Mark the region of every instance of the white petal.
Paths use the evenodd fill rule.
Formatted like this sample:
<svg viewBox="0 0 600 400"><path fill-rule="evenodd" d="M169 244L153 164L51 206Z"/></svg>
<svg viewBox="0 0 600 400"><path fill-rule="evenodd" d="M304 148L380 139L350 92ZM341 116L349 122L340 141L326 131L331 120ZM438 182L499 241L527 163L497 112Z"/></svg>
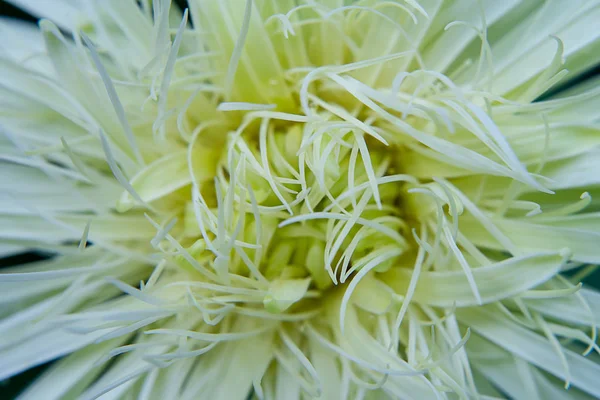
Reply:
<svg viewBox="0 0 600 400"><path fill-rule="evenodd" d="M143 201L150 203L168 195L185 186L191 184L191 177L189 172L186 151L171 154L160 159L145 167L132 178L130 183L135 191ZM118 211L126 211L135 205L135 201L132 195L128 192L124 191L117 205ZM212 169L216 168L218 160L214 157L203 157L204 161L203 164ZM203 175L207 169L202 168L197 170ZM206 174L211 174L207 170ZM209 154L202 154L205 156Z"/></svg>
<svg viewBox="0 0 600 400"><path fill-rule="evenodd" d="M143 217L111 216L55 215L53 222L34 215L0 215L0 225L7 227L0 232L0 239L19 239L44 241L54 243L68 240L73 241L79 241L88 221L92 220L89 237L92 242L96 238L106 240L145 240L149 242L154 235L152 228Z"/></svg>
<svg viewBox="0 0 600 400"><path fill-rule="evenodd" d="M54 364L30 385L27 388L18 398L18 400L34 400L42 398L50 400L57 400L72 396L77 396L101 370L104 366L104 363L97 363L105 354L113 348L122 344L123 339L118 339L108 342L88 346L70 355Z"/></svg>
<svg viewBox="0 0 600 400"><path fill-rule="evenodd" d="M189 374L193 372L193 368L197 360L195 357L189 357L169 366L168 368L162 369L150 391L149 398L153 400L159 400L171 398L178 396L185 384L186 379L188 379Z"/></svg>
<svg viewBox="0 0 600 400"><path fill-rule="evenodd" d="M4 56L27 67L42 73L50 73L50 66L45 56L45 47L41 33L36 25L32 23L4 17L0 17L0 35L3 39L0 45L0 55Z"/></svg>
<svg viewBox="0 0 600 400"><path fill-rule="evenodd" d="M253 383L259 383L273 357L273 349L274 341L272 332L257 336L241 340L234 341L221 344L200 358L198 366L190 377L190 383L185 389L181 397L183 399L190 399L204 398L218 400L244 400L253 387ZM258 326L254 320L242 319L232 329L249 330Z"/></svg>
<svg viewBox="0 0 600 400"><path fill-rule="evenodd" d="M322 385L322 398L327 399L334 399L339 398L340 394L341 382L340 371L335 358L332 353L327 352L322 346L314 341L310 341L310 360L318 374Z"/></svg>
<svg viewBox="0 0 600 400"><path fill-rule="evenodd" d="M302 392L300 387L296 379L281 366L277 363L275 381L276 388L276 392L275 399L290 400L300 400Z"/></svg>
<svg viewBox="0 0 600 400"><path fill-rule="evenodd" d="M491 265L472 269L473 276L479 290L483 304L510 297L534 287L553 277L559 270L565 257L557 253L547 253L545 254L532 254L521 257L516 257ZM413 298L416 302L435 306L450 307L454 305L460 307L478 305L464 272L460 271L442 272L427 271L421 272ZM412 270L399 268L388 271L382 280L390 285L399 295L404 295L408 288Z"/></svg>
<svg viewBox="0 0 600 400"><path fill-rule="evenodd" d="M600 149L596 148L591 149L585 153L573 157L548 164L540 173L553 181L549 186L552 189L565 189L577 187L583 188L587 187L600 185L600 175L596 172L600 170Z"/></svg>
<svg viewBox="0 0 600 400"><path fill-rule="evenodd" d="M141 376L156 368L151 364L142 359L142 355L137 353L129 353L120 359L97 380L80 395L77 399L86 400L93 400L99 398L104 400L117 399L121 398L126 391L140 379Z"/></svg>
<svg viewBox="0 0 600 400"><path fill-rule="evenodd" d="M426 37L426 45L422 52L424 63L427 67L443 73L457 58L470 42L476 39L477 33L471 27L463 26L455 26L444 32L445 27L450 23L456 21L462 21L482 29L482 18L478 7L474 7L470 0L459 0L445 6L444 10L437 15ZM487 26L498 28L493 24L509 13L519 8L524 12L531 7L518 0L510 0L508 1L483 1ZM503 22L506 26L502 29L510 29L510 23Z"/></svg>
<svg viewBox="0 0 600 400"><path fill-rule="evenodd" d="M565 372L558 356L551 344L546 338L514 322L493 309L481 307L477 308L461 309L457 310L457 319L489 340L528 362L548 372L562 380L566 379ZM597 384L597 380L600 375L600 365L568 349L562 349L571 370L571 381L572 385L596 397L600 397L600 388Z"/></svg>
<svg viewBox="0 0 600 400"><path fill-rule="evenodd" d="M600 232L596 228L600 216L595 214L589 214L589 221L585 221L585 217L571 218L567 226L554 226L551 222L545 223L541 220L522 220L494 217L491 220L498 229L524 254L530 253L552 251L567 248L573 253L572 259L576 261L595 263L600 261L600 249L598 245L600 238ZM500 244L471 216L467 215L461 217L461 231L475 244L482 247L505 251L505 247Z"/></svg>
<svg viewBox="0 0 600 400"><path fill-rule="evenodd" d="M228 100L236 101L241 100L261 104L285 104L284 108L289 108L292 102L291 95L284 82L281 65L265 28L257 5L250 3L250 13L246 22L243 12L232 13L225 10L245 10L246 0L227 0L218 2L211 1L202 3L198 10L198 21L211 35L207 36L209 48L223 53L223 57L216 60L219 70L231 72L225 76L216 78L225 86L233 82L226 83L227 78L234 79L237 83L232 86L233 92ZM243 43L238 40L245 21L247 25L247 34ZM232 69L229 62L238 60L237 69ZM261 57L253 57L257 54L261 54Z"/></svg>
<svg viewBox="0 0 600 400"><path fill-rule="evenodd" d="M525 361L517 359L499 347L475 335L469 341L467 347L472 349L476 348L479 356L473 356L473 363L479 371L497 387L514 399L523 399L534 400L532 388L538 400L550 399L563 400L592 400L590 396L573 388L566 390L558 381L549 379L533 366L527 365ZM524 373L529 374L524 377Z"/></svg>
<svg viewBox="0 0 600 400"><path fill-rule="evenodd" d="M584 301L589 305L589 311L582 303L578 296L569 296L546 299L527 299L526 304L535 310L553 318L574 324L587 326L593 323L600 324L600 293L594 289L589 289L583 288L580 292Z"/></svg>
<svg viewBox="0 0 600 400"><path fill-rule="evenodd" d="M567 4L559 0L553 0L542 3L522 21L503 35L495 42L491 43L494 66L494 76L492 82L492 92L498 94L506 94L524 84L544 70L551 62L556 52L556 43L549 35L555 35L561 39L564 44L564 55L568 61L570 56L576 56L599 39L599 35L594 23L600 13L597 0L590 1L580 0L572 1ZM474 76L477 66L475 65L460 74L468 80ZM585 60L589 59L599 61L595 54L590 54ZM590 62L586 62L585 66L590 66Z"/></svg>
<svg viewBox="0 0 600 400"><path fill-rule="evenodd" d="M60 328L57 328L40 334L24 342L17 346L0 351L0 380L4 379L17 374L25 370L63 356L90 344L97 338L106 333L106 330L84 334L75 334Z"/></svg>
<svg viewBox="0 0 600 400"><path fill-rule="evenodd" d="M2 258L11 256L17 254L21 252L26 251L27 247L17 244L3 242L1 243L0 244L0 257Z"/></svg>

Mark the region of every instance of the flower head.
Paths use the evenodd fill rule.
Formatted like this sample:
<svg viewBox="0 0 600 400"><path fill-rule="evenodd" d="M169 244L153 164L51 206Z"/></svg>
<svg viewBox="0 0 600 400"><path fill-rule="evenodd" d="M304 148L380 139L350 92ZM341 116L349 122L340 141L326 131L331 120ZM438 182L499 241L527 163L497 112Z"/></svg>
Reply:
<svg viewBox="0 0 600 400"><path fill-rule="evenodd" d="M12 1L44 18L37 28L4 19L0 63L2 191L0 249L5 256L34 249L52 255L46 260L4 269L0 280L0 380L62 356L22 394L22 398L134 398L229 399L345 398L434 399L510 397L517 399L599 397L600 367L595 352L600 295L578 283L600 259L599 197L600 89L594 80L548 97L548 91L572 80L598 62L600 1L403 1L189 0L184 12L168 1Z"/></svg>

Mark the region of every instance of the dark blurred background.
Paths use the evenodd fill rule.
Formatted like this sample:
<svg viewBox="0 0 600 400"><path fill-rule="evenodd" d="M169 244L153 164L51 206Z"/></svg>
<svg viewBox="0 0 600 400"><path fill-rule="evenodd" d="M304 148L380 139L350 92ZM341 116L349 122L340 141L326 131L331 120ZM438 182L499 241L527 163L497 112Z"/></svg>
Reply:
<svg viewBox="0 0 600 400"><path fill-rule="evenodd" d="M50 363L34 368L7 380L0 382L0 400L5 400L14 399L23 388L37 376L47 368L52 363ZM31 22L32 24L36 23L38 19L2 0L0 0L0 16L5 17L9 17ZM0 259L0 269L6 267L39 260L44 257L37 253L28 253L16 256ZM541 100L566 88L593 76L600 75L600 65L579 77L574 81L560 87L556 88L543 96L538 100ZM586 283L596 287L600 288L600 269L587 278ZM182 9L185 7L186 0L174 0ZM36 0L50 2L55 0Z"/></svg>

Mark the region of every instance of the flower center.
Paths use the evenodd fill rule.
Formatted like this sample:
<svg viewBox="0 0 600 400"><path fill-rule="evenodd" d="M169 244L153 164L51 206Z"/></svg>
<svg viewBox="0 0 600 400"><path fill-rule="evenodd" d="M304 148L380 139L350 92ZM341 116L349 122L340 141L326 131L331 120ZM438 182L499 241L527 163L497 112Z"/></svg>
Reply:
<svg viewBox="0 0 600 400"><path fill-rule="evenodd" d="M201 238L192 246L199 260L212 257L215 271L223 282L228 282L228 274L246 276L268 284L271 292L264 298L264 305L270 311L281 312L303 298L311 299L335 285L344 283L362 267L385 273L409 248L410 228L403 214L401 196L414 179L398 173L399 150L397 146L384 146L330 113L321 111L313 118L297 115L303 122L278 120L277 117L292 119L292 115L279 115L274 111L258 111L247 115L240 128L230 134L223 148L214 181L210 180L198 184L197 198L187 206L184 218L188 236ZM257 113L268 117L254 119ZM204 146L197 142L196 147Z"/></svg>
<svg viewBox="0 0 600 400"><path fill-rule="evenodd" d="M159 231L152 244L189 276L175 276L173 280L191 282L187 290L198 290L203 302L225 306L254 307L261 304L269 312L277 314L308 310L340 285L345 286L342 305L352 301L372 310L380 292L391 292L377 307L388 307L394 294L374 277L389 273L393 266L427 268L447 262L437 252L441 239L458 255L456 222L463 206L449 183L431 178L466 167L478 171L499 170L490 160L470 159L473 153L442 138L460 125L479 131L494 124L477 113L486 104L482 97L464 95L446 76L421 68L414 49L406 48L396 25L379 21L382 28L353 49L344 37L351 15L325 14L315 8L307 21L319 25L320 38L307 40L300 34L291 37L267 24L263 26L257 14L234 15L240 20L225 21L218 9L206 8L206 25L214 31L207 46L224 52L197 71L204 81L184 103L177 119L178 136L170 135L166 100L155 125L157 139L178 149L133 178L133 188L139 191L152 186L151 192L139 195L150 200ZM485 138L502 161L513 162L505 148ZM384 48L377 37L384 33L394 34L395 49ZM129 210L137 201L127 192L118 205L119 210ZM517 162L509 173L522 180L531 179ZM220 32L221 27L234 22L238 30ZM457 134L459 142L471 134L465 129ZM180 67L201 68L184 60ZM377 21L381 14L364 12ZM216 72L206 81L206 69ZM299 14L292 19L301 21L307 15ZM476 299L479 294L469 276ZM476 247L463 240L462 246Z"/></svg>

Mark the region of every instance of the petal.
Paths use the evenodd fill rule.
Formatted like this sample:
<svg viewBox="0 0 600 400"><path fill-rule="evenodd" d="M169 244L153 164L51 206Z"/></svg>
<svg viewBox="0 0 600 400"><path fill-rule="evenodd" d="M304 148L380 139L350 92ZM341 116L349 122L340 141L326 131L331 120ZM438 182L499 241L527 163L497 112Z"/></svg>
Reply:
<svg viewBox="0 0 600 400"><path fill-rule="evenodd" d="M100 397L104 400L119 399L144 375L155 368L157 368L143 359L141 354L133 352L122 357L103 374L96 380L80 395L77 398L81 400L93 400Z"/></svg>
<svg viewBox="0 0 600 400"><path fill-rule="evenodd" d="M524 361L513 356L508 352L477 335L473 335L466 347L473 352L473 364L489 381L515 399L534 399L541 400L545 399L568 400L590 400L593 398L574 388L565 390L563 385L554 379L550 379L533 366Z"/></svg>
<svg viewBox="0 0 600 400"><path fill-rule="evenodd" d="M554 225L552 222L544 223L543 220L527 219L520 220L496 217L491 218L492 223L524 254L568 248L573 254L573 261L596 263L600 261L600 250L598 246L600 239L600 232L596 227L600 218L600 214L583 214L579 217L565 217L565 222ZM503 251L507 250L496 239L471 216L466 215L461 217L460 224L461 231L475 244L480 247ZM583 215L589 215L588 221Z"/></svg>
<svg viewBox="0 0 600 400"><path fill-rule="evenodd" d="M88 222L91 221L89 235L90 241L94 241L94 236L100 240L116 241L121 240L144 240L148 242L155 236L151 226L143 216L122 216L62 215L53 215L51 220L34 215L16 214L10 215L0 214L0 225L7 227L0 232L0 239L13 239L36 240L51 243L56 243L64 241L79 241Z"/></svg>
<svg viewBox="0 0 600 400"><path fill-rule="evenodd" d="M579 292L582 296L581 299L576 296L568 296L544 299L529 299L525 300L526 304L535 310L553 318L559 320L578 325L585 325L600 324L600 292L594 289L588 289L584 288ZM587 308L582 302L587 303Z"/></svg>
<svg viewBox="0 0 600 400"><path fill-rule="evenodd" d="M201 357L197 367L190 376L190 384L182 391L181 398L203 398L219 400L242 400L246 399L254 384L259 384L273 358L274 337L271 331L261 335L231 342L223 343ZM258 327L255 321L244 319L238 321L233 329L243 330L254 329Z"/></svg>
<svg viewBox="0 0 600 400"><path fill-rule="evenodd" d="M67 179L57 179L50 174L46 173L43 168L38 168L10 163L1 163L1 167L4 178L0 183L0 189L6 193L11 193L11 197L0 197L0 214L27 214L36 209L45 212L74 212L82 213L86 212L105 213L111 209L120 192L120 188L107 179L96 176L95 185L82 185L75 181Z"/></svg>
<svg viewBox="0 0 600 400"><path fill-rule="evenodd" d="M516 257L491 265L472 269L472 273L482 300L483 304L511 297L535 287L554 276L559 270L565 258L557 253L543 253ZM452 271L444 272L424 271L420 274L413 298L414 302L443 307L451 307L455 305L459 307L473 306L478 304L466 276L463 271ZM389 284L398 294L406 294L413 270L402 268L394 268L384 274L383 281Z"/></svg>
<svg viewBox="0 0 600 400"><path fill-rule="evenodd" d="M562 160L556 162L550 163L542 170L541 174L549 179L553 182L548 186L552 189L586 188L600 185L600 175L596 172L600 170L600 149L596 148L591 148L590 150L582 154Z"/></svg>
<svg viewBox="0 0 600 400"><path fill-rule="evenodd" d="M86 334L79 334L70 332L60 328L55 328L41 333L17 346L11 347L0 351L0 380L8 378L28 369L63 356L88 345L107 332L107 329Z"/></svg>
<svg viewBox="0 0 600 400"><path fill-rule="evenodd" d="M356 306L376 315L386 314L392 304L392 297L390 292L385 290L385 287L380 280L376 279L370 274L364 277L356 287L351 299ZM383 279L383 282L388 283L387 279Z"/></svg>
<svg viewBox="0 0 600 400"><path fill-rule="evenodd" d="M581 52L585 52L590 47L596 46L600 36L599 32L592 28L600 16L600 10L597 1L587 1L583 0L573 1L566 4L559 0L545 2L539 6L522 21L496 40L491 43L494 73L491 83L493 93L505 95L516 89L524 87L534 82L534 78L549 66L555 56L557 44L549 35L554 35L561 39L564 46L563 54L569 64L569 58L579 56ZM580 65L574 65L577 69L570 74L574 76L583 69L588 68L599 61L596 55L592 54L583 59L584 63ZM475 75L477 64L465 70L461 75L467 79Z"/></svg>
<svg viewBox="0 0 600 400"><path fill-rule="evenodd" d="M119 97L115 91L113 82L102 66L96 65L100 79L92 75L87 51L82 44L73 43L63 36L57 27L49 21L44 20L40 24L48 53L60 82L62 88L67 89L69 97L81 108L80 114L85 114L87 129L97 132L100 127L129 158L118 157L120 163L132 162L134 155L138 149L134 145L133 134L129 126ZM97 64L100 62L94 48L91 52L93 61ZM129 90L131 96L136 97L137 90ZM137 103L142 104L143 99Z"/></svg>
<svg viewBox="0 0 600 400"><path fill-rule="evenodd" d="M21 252L26 251L27 247L18 244L3 242L1 243L0 244L0 258L3 258L12 256Z"/></svg>
<svg viewBox="0 0 600 400"><path fill-rule="evenodd" d="M270 283L268 292L263 301L265 309L273 313L280 313L286 310L304 297L311 281L310 277L305 279L280 279L274 280Z"/></svg>
<svg viewBox="0 0 600 400"><path fill-rule="evenodd" d="M551 344L546 338L514 322L491 308L480 307L457 310L457 317L460 322L470 327L482 336L518 357L546 371L562 380L566 379L565 372L558 356ZM600 388L597 384L597 378L600 374L600 365L570 350L562 348L571 372L571 381L572 385L596 397L600 397Z"/></svg>
<svg viewBox="0 0 600 400"><path fill-rule="evenodd" d="M29 68L42 73L50 73L49 65L45 59L45 48L42 36L37 26L32 23L10 18L0 17L0 34L3 39L0 49L0 55L20 64L24 64Z"/></svg>
<svg viewBox="0 0 600 400"><path fill-rule="evenodd" d="M187 150L175 152L160 159L147 166L132 178L131 184L142 200L149 203L162 198L190 184L192 180L188 163ZM214 176L220 156L220 152L206 146L202 147L196 146L193 170L198 183L203 183L210 179ZM134 199L127 191L123 193L117 205L117 209L122 212L127 210L134 206Z"/></svg>
<svg viewBox="0 0 600 400"><path fill-rule="evenodd" d="M321 380L322 388L322 398L327 399L335 399L340 397L340 389L342 384L339 369L336 358L332 354L327 352L323 347L314 341L310 341L310 359Z"/></svg>
<svg viewBox="0 0 600 400"><path fill-rule="evenodd" d="M287 85L283 79L284 75L276 53L268 34L265 29L262 18L267 16L261 16L256 4L242 0L228 0L224 1L203 1L197 8L192 10L198 19L201 26L210 32L208 46L211 50L222 52L223 56L218 59L219 65L218 71L228 71L227 76L217 77L226 89L231 85L231 100L236 101L236 99L259 104L282 104L283 109L293 109L293 101ZM245 5L249 5L249 15L244 15ZM246 32L241 32L244 27L248 28ZM235 68L236 57L239 62ZM261 57L254 57L258 53ZM241 35L244 40L240 41Z"/></svg>
<svg viewBox="0 0 600 400"><path fill-rule="evenodd" d="M123 343L125 339L117 339L103 343L90 345L56 362L38 378L34 380L18 398L20 400L34 400L42 398L50 400L56 400L78 396L89 383L101 372L106 363L97 363L107 352Z"/></svg>
<svg viewBox="0 0 600 400"><path fill-rule="evenodd" d="M469 26L456 26L445 31L446 26L451 22L463 21L480 29L482 28L482 17L478 7L474 7L470 0L459 0L444 6L442 11L435 18L424 42L426 45L422 51L423 62L427 67L440 72L445 72L449 66L457 60L461 61L465 58L460 56L467 46L477 37L477 33ZM528 3L517 0L499 2L491 1L484 3L485 18L487 25L495 30L499 29L506 30L510 29L514 24L514 20L505 21L501 18L513 15L525 15L531 7Z"/></svg>

